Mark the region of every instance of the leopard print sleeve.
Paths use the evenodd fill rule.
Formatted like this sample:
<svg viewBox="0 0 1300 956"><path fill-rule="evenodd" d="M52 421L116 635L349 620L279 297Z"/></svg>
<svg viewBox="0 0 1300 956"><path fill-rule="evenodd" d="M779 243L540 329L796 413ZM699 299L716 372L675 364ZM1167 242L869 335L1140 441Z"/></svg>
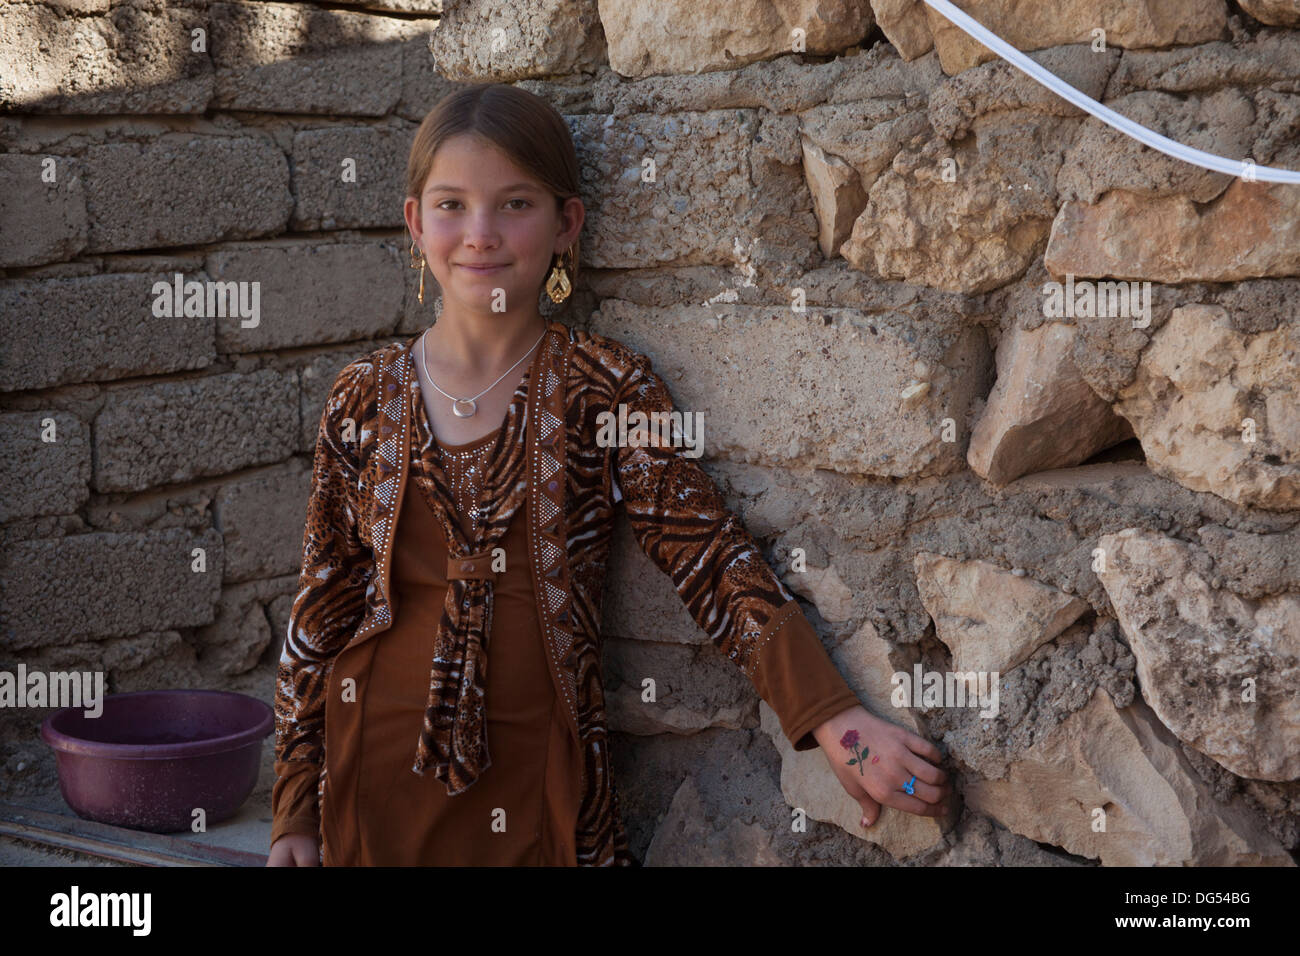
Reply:
<svg viewBox="0 0 1300 956"><path fill-rule="evenodd" d="M615 448L613 468L631 526L639 546L670 579L692 617L720 650L753 681L761 646L779 623L777 619L794 598L763 558L760 548L735 515L729 511L717 487L681 444L633 447L637 412L642 412L648 422L667 421L676 408L664 381L654 370L649 358L637 352L632 359L632 367L613 397L611 412L618 417L620 404L627 404L628 443Z"/></svg>
<svg viewBox="0 0 1300 956"><path fill-rule="evenodd" d="M358 536L359 490L363 412L373 390L374 364L363 358L344 367L336 379L321 416L315 449L311 489L306 511L301 570L277 673L275 705L277 765L292 761L323 762L325 696L331 659L347 645L365 614L367 589L374 566L372 550Z"/></svg>

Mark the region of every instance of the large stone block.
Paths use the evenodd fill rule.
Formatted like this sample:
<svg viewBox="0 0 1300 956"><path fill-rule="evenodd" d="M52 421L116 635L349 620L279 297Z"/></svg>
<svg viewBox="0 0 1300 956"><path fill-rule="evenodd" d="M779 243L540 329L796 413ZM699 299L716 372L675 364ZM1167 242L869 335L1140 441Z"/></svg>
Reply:
<svg viewBox="0 0 1300 956"><path fill-rule="evenodd" d="M0 337L4 342L0 372L0 390L32 389L202 368L215 359L212 319L205 317L155 317L153 287L158 281L174 282L172 274L125 273L66 278L12 280L0 286Z"/></svg>
<svg viewBox="0 0 1300 956"><path fill-rule="evenodd" d="M852 310L813 308L804 316L782 308L719 306L706 310L646 308L607 298L590 322L593 330L617 339L653 358L655 370L672 389L679 410L703 414L703 455L782 467L819 467L855 474L919 477L963 470L969 409L982 390L990 357L983 331L975 327L924 331L938 361L921 356L918 333L901 317L867 316Z"/></svg>
<svg viewBox="0 0 1300 956"><path fill-rule="evenodd" d="M226 678L239 675L256 678L254 669L263 658L278 657L283 635L272 631L264 606L285 589L294 592L293 576L244 583L223 589L217 604L213 622L197 630L193 636L202 653L202 665L208 680ZM267 653L273 644L276 650ZM258 681L258 685L265 687L265 683Z"/></svg>
<svg viewBox="0 0 1300 956"><path fill-rule="evenodd" d="M1109 191L1095 204L1065 201L1052 224L1043 262L1053 274L1143 280L1168 283L1227 282L1256 277L1300 275L1300 189L1290 185L1235 179L1221 195L1203 206L1184 194L1149 198L1124 190Z"/></svg>
<svg viewBox="0 0 1300 956"><path fill-rule="evenodd" d="M1277 26L1300 27L1300 4L1293 0L1240 0L1241 7L1249 14L1264 23Z"/></svg>
<svg viewBox="0 0 1300 956"><path fill-rule="evenodd" d="M922 56L933 48L933 40L923 3L919 0L871 0L874 16L883 33L904 59L910 61Z"/></svg>
<svg viewBox="0 0 1300 956"><path fill-rule="evenodd" d="M825 258L836 256L867 203L867 192L904 146L919 146L931 132L919 96L906 98L884 97L846 103L829 103L800 113L804 174L819 224L819 245Z"/></svg>
<svg viewBox="0 0 1300 956"><path fill-rule="evenodd" d="M956 5L990 31L1020 51L1077 43L1091 43L1094 30L1103 29L1106 45L1127 48L1147 48L1202 43L1220 39L1226 29L1227 9L1223 0L1061 0L1051 3L1016 0L961 0ZM935 48L945 71L951 75L998 56L928 5L924 6Z"/></svg>
<svg viewBox="0 0 1300 956"><path fill-rule="evenodd" d="M300 570L307 503L311 488L311 470L294 465L265 474L223 485L215 500L216 522L223 536L225 554L224 581L229 583L296 573Z"/></svg>
<svg viewBox="0 0 1300 956"><path fill-rule="evenodd" d="M291 207L288 163L283 153L266 139L243 136L175 135L142 144L116 143L89 147L84 153L86 202L90 220L88 252L101 252L188 245L276 233L286 228Z"/></svg>
<svg viewBox="0 0 1300 956"><path fill-rule="evenodd" d="M1053 320L1028 331L1018 325L1004 333L997 347L997 381L973 429L966 460L978 475L1000 486L1030 472L1078 465L1104 449L1134 436L1130 425L1091 389L1071 360L1076 340L1075 327Z"/></svg>
<svg viewBox="0 0 1300 956"><path fill-rule="evenodd" d="M291 113L382 116L390 112L401 94L401 57L399 47L406 29L404 22L381 16L322 9L301 4L259 2L252 4L213 3L210 9L213 34L212 59L216 69L213 107Z"/></svg>
<svg viewBox="0 0 1300 956"><path fill-rule="evenodd" d="M449 80L461 82L489 81L510 82L515 80L595 71L605 60L605 38L595 0L539 0L522 6L512 0L464 0L446 8L430 43L441 74Z"/></svg>
<svg viewBox="0 0 1300 956"><path fill-rule="evenodd" d="M939 136L948 140L959 140L971 130L982 125L981 118L1016 109L1048 116L1086 118L1088 114L1007 62L998 59L964 71L937 84L928 97L927 110L930 124ZM1118 50L1094 51L1087 45L1073 44L1029 53L1027 57L1092 99L1100 100L1104 97L1111 74L1123 59Z"/></svg>
<svg viewBox="0 0 1300 956"><path fill-rule="evenodd" d="M73 4L11 3L0 6L0 109L69 114L128 113L203 113L212 95L212 66L206 52L208 19L201 4L99 1Z"/></svg>
<svg viewBox="0 0 1300 956"><path fill-rule="evenodd" d="M150 630L196 626L211 622L222 579L222 541L215 529L197 533L182 527L160 531L80 534L18 542L9 547L0 576L0 647L9 651L111 637L127 636ZM204 571L194 571L194 548L204 549Z"/></svg>
<svg viewBox="0 0 1300 956"><path fill-rule="evenodd" d="M614 530L609 551L609 569L602 609L601 633L630 639L691 644L708 643L709 637L692 618L668 576L663 573L638 545L626 515L616 508Z"/></svg>
<svg viewBox="0 0 1300 956"><path fill-rule="evenodd" d="M875 22L869 0L800 0L792 3L773 0L746 0L718 5L702 4L689 0L665 0L651 5L631 0L599 0L599 14L608 45L610 68L626 77L642 77L654 74L696 74L718 70L732 70L754 62L795 52L813 55L835 55L863 40Z"/></svg>
<svg viewBox="0 0 1300 956"><path fill-rule="evenodd" d="M1162 723L1179 738L1239 776L1274 781L1300 779L1300 699L1294 692L1300 673L1300 593L1279 593L1251 601L1221 587L1222 573L1206 550L1158 533L1132 528L1097 539L1105 561L1098 575L1109 594L1125 636L1134 651L1142 694Z"/></svg>
<svg viewBox="0 0 1300 956"><path fill-rule="evenodd" d="M872 264L882 277L954 291L984 293L1016 279L1041 254L1057 210L1055 179L1077 120L1047 116L1023 108L982 118L973 125L974 134L954 143L934 138L919 149L901 151L869 190L869 201L840 252L854 267L866 270Z"/></svg>
<svg viewBox="0 0 1300 956"><path fill-rule="evenodd" d="M79 253L86 246L88 226L80 165L75 159L42 155L0 154L0 267L27 266L67 260Z"/></svg>
<svg viewBox="0 0 1300 956"><path fill-rule="evenodd" d="M294 137L292 150L294 206L292 224L295 229L400 228L404 227L403 206L406 194L405 173L415 127L334 127L300 132Z"/></svg>
<svg viewBox="0 0 1300 956"><path fill-rule="evenodd" d="M725 866L734 867L779 866L787 864L774 845L773 833L759 823L748 821L726 811L733 804L722 803L723 812L719 814L701 792L693 774L682 781L663 816L645 853L644 865L648 867L686 867ZM747 769L760 770L746 753L743 758ZM757 779L757 773L742 775L747 784Z"/></svg>
<svg viewBox="0 0 1300 956"><path fill-rule="evenodd" d="M760 111L747 109L661 115L644 113L631 116L581 115L570 120L582 165L594 174L589 187L584 183L590 238L584 245L584 265L594 268L641 269L667 264L690 265L726 263L744 267L773 260L791 264L811 264L816 258L817 223L802 173L802 156L797 117L765 117Z"/></svg>
<svg viewBox="0 0 1300 956"><path fill-rule="evenodd" d="M338 4L373 10L415 14L421 14L442 15L444 6L444 0L338 0Z"/></svg>
<svg viewBox="0 0 1300 956"><path fill-rule="evenodd" d="M935 635L952 653L952 671L962 674L976 672L1005 674L1025 661L1038 647L1053 640L1090 608L1084 600L1043 583L982 560L962 561L920 550L914 557L918 592L935 624Z"/></svg>
<svg viewBox="0 0 1300 956"><path fill-rule="evenodd" d="M0 458L0 486L7 490L0 498L0 524L23 518L51 515L63 515L75 513L88 500L91 469L90 435L88 426L74 415L52 409L39 412L16 412L0 414L0 434L6 454Z"/></svg>
<svg viewBox="0 0 1300 956"><path fill-rule="evenodd" d="M94 488L101 492L135 491L280 461L294 453L298 427L296 375L265 369L247 374L235 373L111 390L94 424L95 464Z"/></svg>
<svg viewBox="0 0 1300 956"><path fill-rule="evenodd" d="M408 38L400 43L401 72L401 96L393 112L402 118L419 123L443 96L465 85L447 80L439 71L431 49L432 39L439 21L415 20L408 24Z"/></svg>
<svg viewBox="0 0 1300 956"><path fill-rule="evenodd" d="M177 632L170 631L147 631L129 636L67 644L49 645L26 651L20 656L30 670L101 671L105 672L105 686L109 693L124 693L143 690L204 686L205 676L199 667L194 647ZM39 723L33 727L33 739L39 741Z"/></svg>
<svg viewBox="0 0 1300 956"><path fill-rule="evenodd" d="M223 353L252 352L374 337L392 331L402 314L406 278L404 264L392 244L378 242L316 243L295 242L237 248L211 253L207 259L207 273L216 282L258 282L259 324L246 328L240 316L216 319L218 350Z"/></svg>
<svg viewBox="0 0 1300 956"><path fill-rule="evenodd" d="M1226 310L1220 306L1190 305L1175 309L1143 352L1134 381L1119 394L1115 409L1129 420L1144 449L1151 470L1196 491L1209 491L1241 506L1288 512L1300 507L1300 368L1294 359L1300 352L1300 325L1291 320L1273 330L1247 334L1234 327Z"/></svg>
<svg viewBox="0 0 1300 956"><path fill-rule="evenodd" d="M1106 691L1095 688L1087 705L1062 721L1053 732L1036 738L1022 760L1013 764L1004 779L968 778L964 792L969 807L1036 841L1061 847L1071 853L1099 860L1104 866L1295 866L1288 853L1257 819L1239 804L1220 804L1188 761L1178 741L1141 700L1119 709Z"/></svg>

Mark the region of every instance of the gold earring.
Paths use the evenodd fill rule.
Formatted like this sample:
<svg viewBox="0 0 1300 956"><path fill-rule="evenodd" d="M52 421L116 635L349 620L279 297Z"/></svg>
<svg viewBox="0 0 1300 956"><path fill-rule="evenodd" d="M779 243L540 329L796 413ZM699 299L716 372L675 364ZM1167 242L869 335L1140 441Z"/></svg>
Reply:
<svg viewBox="0 0 1300 956"><path fill-rule="evenodd" d="M410 268L418 268L420 271L420 282L418 294L419 303L423 305L424 283L424 274L426 262L423 253L421 253L418 265L415 260L416 250L416 244L413 238L409 251L410 263Z"/></svg>
<svg viewBox="0 0 1300 956"><path fill-rule="evenodd" d="M545 290L553 302L558 304L564 301L570 294L572 287L568 273L562 265L564 253L561 253L545 284ZM565 251L569 254L570 264L573 260L572 247Z"/></svg>

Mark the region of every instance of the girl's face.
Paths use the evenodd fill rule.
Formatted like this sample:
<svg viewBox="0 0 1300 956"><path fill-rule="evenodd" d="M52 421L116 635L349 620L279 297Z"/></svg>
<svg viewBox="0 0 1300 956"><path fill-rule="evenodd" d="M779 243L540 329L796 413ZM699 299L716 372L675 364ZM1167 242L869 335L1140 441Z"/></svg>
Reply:
<svg viewBox="0 0 1300 956"><path fill-rule="evenodd" d="M570 247L578 235L584 216L581 200L571 197L559 211L554 194L527 173L519 169L503 152L476 136L465 134L449 138L438 150L419 199L408 197L404 208L406 222L443 293L443 310L483 313L536 311L539 291L551 267L554 255Z"/></svg>

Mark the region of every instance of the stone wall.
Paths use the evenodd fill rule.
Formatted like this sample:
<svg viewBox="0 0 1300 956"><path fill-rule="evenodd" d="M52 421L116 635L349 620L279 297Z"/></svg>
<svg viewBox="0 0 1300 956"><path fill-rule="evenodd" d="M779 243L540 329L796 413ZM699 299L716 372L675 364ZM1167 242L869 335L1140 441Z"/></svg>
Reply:
<svg viewBox="0 0 1300 956"><path fill-rule="evenodd" d="M510 81L548 98L570 121L584 169L583 277L562 317L650 354L681 407L706 416L706 467L816 625L835 661L871 709L940 743L965 803L943 822L888 810L869 832L818 750L795 754L746 680L715 651L620 518L603 624L617 782L636 853L649 863L1294 864L1300 827L1300 189L1204 171L1135 144L1003 63L917 0L716 3L618 0L365 0L325 4L180 0L46 0L0 6L0 425L4 432L0 652L30 668L106 670L112 692L167 686L229 687L268 700L296 581L315 427L332 377L348 360L428 326L438 306L416 304L400 215L405 157L416 124L439 97L464 82ZM1300 9L1293 0L1018 3L963 0L974 17L1083 92L1169 137L1234 159L1300 170ZM54 768L31 711L0 714L0 799L32 800L54 787ZM154 283L184 279L261 282L260 319L155 316ZM997 717L967 706L894 707L892 673L998 672ZM644 676L656 678L658 702L641 701ZM259 794L269 808L270 746Z"/></svg>

